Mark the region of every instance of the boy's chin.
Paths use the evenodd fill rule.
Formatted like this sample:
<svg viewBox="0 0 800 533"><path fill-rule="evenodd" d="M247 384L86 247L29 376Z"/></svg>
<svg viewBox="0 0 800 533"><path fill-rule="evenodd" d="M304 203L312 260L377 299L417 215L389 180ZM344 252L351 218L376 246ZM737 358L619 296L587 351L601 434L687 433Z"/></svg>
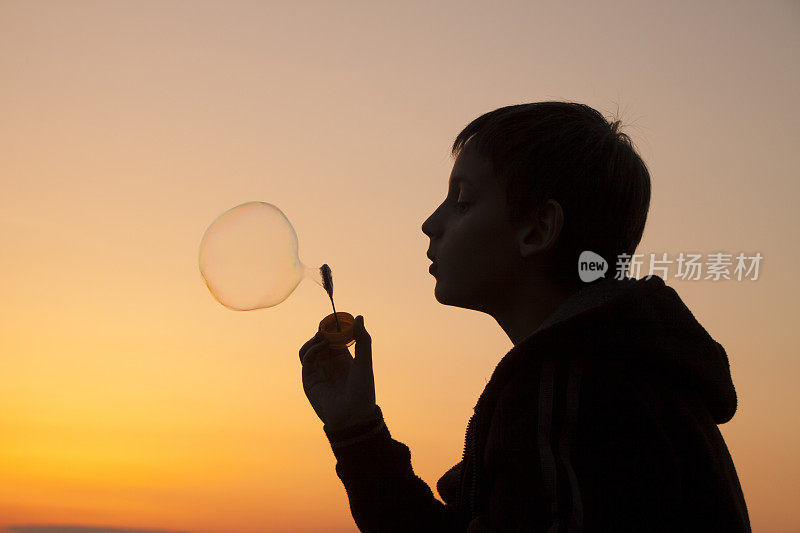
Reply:
<svg viewBox="0 0 800 533"><path fill-rule="evenodd" d="M445 305L454 305L452 295L448 294L447 289L442 282L437 279L436 284L434 290L434 294L435 298L440 304Z"/></svg>
<svg viewBox="0 0 800 533"><path fill-rule="evenodd" d="M475 306L475 302L465 297L465 295L461 292L455 294L451 291L441 282L437 280L434 292L434 296L439 303L443 305L466 309L478 310L479 306Z"/></svg>

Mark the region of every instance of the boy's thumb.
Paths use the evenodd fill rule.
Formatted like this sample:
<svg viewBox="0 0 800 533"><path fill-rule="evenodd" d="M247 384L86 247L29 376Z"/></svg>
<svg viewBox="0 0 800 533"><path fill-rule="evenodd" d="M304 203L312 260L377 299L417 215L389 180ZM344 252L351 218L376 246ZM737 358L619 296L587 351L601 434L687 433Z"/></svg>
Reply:
<svg viewBox="0 0 800 533"><path fill-rule="evenodd" d="M364 326L364 320L362 315L358 315L354 321L354 337L356 341L354 363L366 367L371 367L372 363L371 338Z"/></svg>

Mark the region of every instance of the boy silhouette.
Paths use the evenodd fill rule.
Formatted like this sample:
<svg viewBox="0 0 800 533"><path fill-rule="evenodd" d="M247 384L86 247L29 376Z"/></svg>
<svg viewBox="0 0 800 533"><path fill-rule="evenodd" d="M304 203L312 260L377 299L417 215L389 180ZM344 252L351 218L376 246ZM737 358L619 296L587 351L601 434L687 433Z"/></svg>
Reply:
<svg viewBox="0 0 800 533"><path fill-rule="evenodd" d="M568 102L541 102L500 108L474 119L456 138L451 152L455 158L447 196L421 227L429 239L436 298L441 304L482 311L494 317L514 346L499 362L476 405L467 427L463 460L446 472L436 484L443 504L413 471L408 447L391 437L375 398L370 338L361 315L355 319L355 358L345 349L331 350L318 334L300 348L304 391L320 419L337 461L336 471L347 492L352 514L360 530L372 532L496 532L750 531L748 513L732 459L717 426L733 418L737 402L726 352L697 321L673 289L657 276L635 279L613 273L619 254L633 254L642 237L650 202L650 174L626 135L590 106ZM606 276L585 284L578 276L578 256L588 249L612 265Z"/></svg>

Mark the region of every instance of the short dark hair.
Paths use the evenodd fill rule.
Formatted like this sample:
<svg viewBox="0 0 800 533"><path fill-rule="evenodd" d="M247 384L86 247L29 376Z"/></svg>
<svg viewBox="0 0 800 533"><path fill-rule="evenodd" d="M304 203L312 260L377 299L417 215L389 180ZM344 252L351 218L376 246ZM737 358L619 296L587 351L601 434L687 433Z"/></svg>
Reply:
<svg viewBox="0 0 800 533"><path fill-rule="evenodd" d="M553 248L547 271L554 281L567 286L581 285L577 275L578 256L584 250L591 250L609 261L609 274L613 275L617 257L621 253L633 254L642 237L649 208L651 189L649 171L626 134L618 131L620 121L609 122L602 114L587 105L572 102L546 101L504 107L486 113L469 123L457 136L452 147L452 155L457 158L467 143L491 162L494 174L504 185L512 223L516 224L535 212L549 199L557 200L564 213L564 226Z"/></svg>

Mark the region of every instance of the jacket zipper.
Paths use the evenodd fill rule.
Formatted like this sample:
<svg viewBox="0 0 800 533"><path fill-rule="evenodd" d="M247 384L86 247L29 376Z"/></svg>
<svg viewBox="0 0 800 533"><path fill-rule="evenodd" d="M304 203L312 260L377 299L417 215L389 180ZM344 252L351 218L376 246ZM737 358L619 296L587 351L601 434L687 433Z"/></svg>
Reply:
<svg viewBox="0 0 800 533"><path fill-rule="evenodd" d="M475 505L477 486L477 475L478 467L477 460L475 452L476 446L476 439L473 430L472 435L472 444L471 448L472 462L472 468L473 476L472 474L471 493L471 497L469 511L471 516L474 509L475 509Z"/></svg>
<svg viewBox="0 0 800 533"><path fill-rule="evenodd" d="M471 430L475 414L473 413L469 420L466 432L464 448L462 456L462 483L465 481L464 478L466 466L466 460L468 451L473 459L472 464L472 477L470 485L470 498L468 502L467 512L467 516L471 518L472 513L475 503L475 498L477 475L477 470L474 458L474 446L470 447L470 442Z"/></svg>

